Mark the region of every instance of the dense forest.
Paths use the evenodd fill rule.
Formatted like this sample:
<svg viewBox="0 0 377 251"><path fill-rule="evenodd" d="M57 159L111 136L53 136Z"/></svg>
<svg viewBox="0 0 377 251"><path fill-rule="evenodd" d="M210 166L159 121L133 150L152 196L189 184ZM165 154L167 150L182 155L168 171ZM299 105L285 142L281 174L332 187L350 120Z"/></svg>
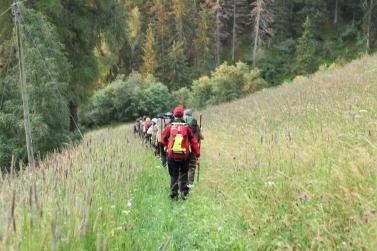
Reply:
<svg viewBox="0 0 377 251"><path fill-rule="evenodd" d="M178 103L197 108L230 101L266 87L278 85L299 75L306 75L314 72L319 68L347 62L364 54L373 52L376 47L377 27L373 21L376 15L376 2L372 0L243 0L147 0L29 0L22 3L23 40L25 51L26 74L30 104L33 139L36 155L41 156L76 138L76 120L86 127L99 126L118 121L129 121L141 115L167 110ZM13 16L9 8L13 1L1 0L0 5L0 99L0 167L8 166L12 159L26 161L25 135L23 125L22 101L19 92L18 58Z"/></svg>

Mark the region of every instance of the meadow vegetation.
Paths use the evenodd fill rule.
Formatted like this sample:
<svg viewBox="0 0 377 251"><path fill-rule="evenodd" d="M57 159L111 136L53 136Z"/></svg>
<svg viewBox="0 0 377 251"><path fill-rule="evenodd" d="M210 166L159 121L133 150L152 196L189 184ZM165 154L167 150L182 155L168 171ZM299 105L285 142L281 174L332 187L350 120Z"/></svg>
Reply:
<svg viewBox="0 0 377 251"><path fill-rule="evenodd" d="M175 203L168 199L168 174L151 152L131 136L131 128L127 125L111 129L104 129L88 134L83 142L49 158L37 169L2 175L0 186L0 233L0 250L63 250L307 250L373 250L377 245L377 170L376 166L377 146L377 84L377 56L369 56L344 66L336 66L308 77L301 77L294 81L272 89L266 89L238 101L209 108L203 111L205 140L202 146L201 181L196 184L188 200Z"/></svg>

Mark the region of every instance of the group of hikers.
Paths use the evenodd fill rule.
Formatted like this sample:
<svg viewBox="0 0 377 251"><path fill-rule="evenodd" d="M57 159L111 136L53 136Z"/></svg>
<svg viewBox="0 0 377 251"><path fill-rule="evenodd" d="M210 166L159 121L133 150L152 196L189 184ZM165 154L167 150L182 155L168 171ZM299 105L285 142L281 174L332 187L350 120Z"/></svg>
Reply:
<svg viewBox="0 0 377 251"><path fill-rule="evenodd" d="M171 192L170 196L172 200L178 200L179 196L178 189L181 193L182 199L186 199L194 182L196 170L200 165L199 159L200 155L200 142L204 139L201 128L201 116L199 124L191 109L186 109L182 106L176 106L172 112L161 113L155 118L151 118L144 116L137 119L134 125L134 135L140 137L142 142L150 146L154 149L156 156L160 156L163 166L168 167L171 180L170 188ZM198 173L198 178L199 180L199 171Z"/></svg>

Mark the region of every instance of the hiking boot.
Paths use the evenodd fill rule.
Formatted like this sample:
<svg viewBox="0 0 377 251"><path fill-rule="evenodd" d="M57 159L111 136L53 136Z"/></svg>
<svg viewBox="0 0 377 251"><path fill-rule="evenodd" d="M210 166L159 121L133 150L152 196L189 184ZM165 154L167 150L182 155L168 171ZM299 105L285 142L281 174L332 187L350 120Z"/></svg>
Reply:
<svg viewBox="0 0 377 251"><path fill-rule="evenodd" d="M171 194L170 197L173 201L178 201L178 194Z"/></svg>
<svg viewBox="0 0 377 251"><path fill-rule="evenodd" d="M188 190L187 192L182 192L182 199L185 200L187 199L189 192L188 194Z"/></svg>

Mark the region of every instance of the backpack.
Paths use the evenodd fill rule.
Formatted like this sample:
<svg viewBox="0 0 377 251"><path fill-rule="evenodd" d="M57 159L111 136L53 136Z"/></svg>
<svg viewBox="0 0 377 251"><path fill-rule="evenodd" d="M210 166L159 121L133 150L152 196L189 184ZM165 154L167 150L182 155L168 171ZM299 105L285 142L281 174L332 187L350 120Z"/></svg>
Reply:
<svg viewBox="0 0 377 251"><path fill-rule="evenodd" d="M168 154L169 158L171 158L175 160L180 160L189 158L190 152L190 143L189 145L188 127L190 126L184 123L172 123L170 130L170 135L168 145Z"/></svg>

